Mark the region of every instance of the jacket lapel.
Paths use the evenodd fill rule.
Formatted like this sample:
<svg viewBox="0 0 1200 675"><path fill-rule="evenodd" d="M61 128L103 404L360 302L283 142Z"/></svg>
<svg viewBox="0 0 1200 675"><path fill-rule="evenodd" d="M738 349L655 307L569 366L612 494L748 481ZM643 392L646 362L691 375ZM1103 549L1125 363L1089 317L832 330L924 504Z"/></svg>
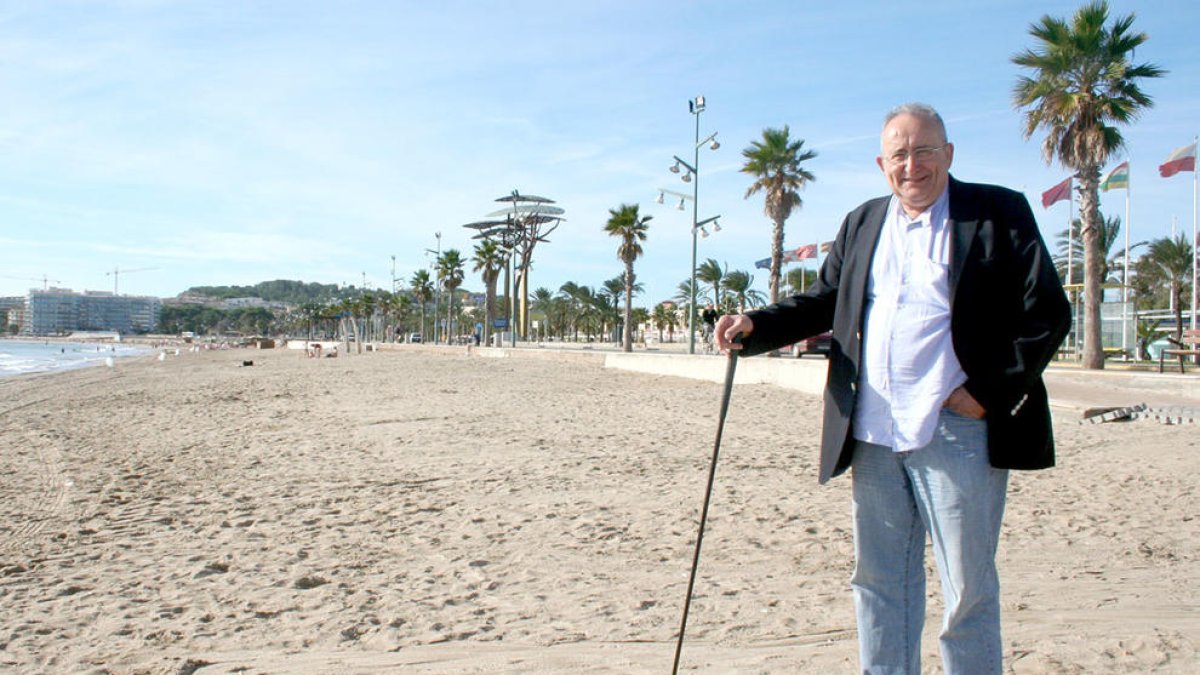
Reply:
<svg viewBox="0 0 1200 675"><path fill-rule="evenodd" d="M969 189L952 177L949 182L950 224L953 233L948 280L950 291L950 305L953 306L960 279L972 244L976 237L979 225L978 206Z"/></svg>
<svg viewBox="0 0 1200 675"><path fill-rule="evenodd" d="M867 302L866 293L874 256L877 248L883 225L887 215L890 198L881 198L867 210L856 234L854 243L851 248L853 258L846 278L850 279L855 286L847 297L854 298L858 304L859 311L858 326L863 326L863 319L861 315L865 310Z"/></svg>

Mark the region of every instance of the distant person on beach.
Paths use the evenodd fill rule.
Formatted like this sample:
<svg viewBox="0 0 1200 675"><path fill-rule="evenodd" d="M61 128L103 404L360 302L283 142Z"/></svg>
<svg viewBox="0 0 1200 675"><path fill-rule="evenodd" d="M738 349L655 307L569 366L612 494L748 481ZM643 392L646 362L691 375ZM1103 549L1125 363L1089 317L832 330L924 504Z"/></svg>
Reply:
<svg viewBox="0 0 1200 675"><path fill-rule="evenodd" d="M877 162L893 194L867 201L846 216L815 283L805 292L757 311L721 317L716 328L719 348L754 356L832 329L833 334L825 394L819 482L851 469L856 568L851 580L858 626L861 672L920 674L920 641L925 614L924 542L930 532L946 606L939 644L947 675L999 674L1002 670L999 583L995 559L1005 504L1008 469L1043 469L1055 463L1047 393L1040 375L1065 336L1070 320L1069 304L1027 201L1020 193L996 186L959 182L948 174L955 153L939 113L925 104L905 104L886 115ZM740 333L745 336L740 347L731 341Z"/></svg>
<svg viewBox="0 0 1200 675"><path fill-rule="evenodd" d="M705 343L709 343L714 334L715 328L719 315L713 303L708 303L701 312L702 328Z"/></svg>

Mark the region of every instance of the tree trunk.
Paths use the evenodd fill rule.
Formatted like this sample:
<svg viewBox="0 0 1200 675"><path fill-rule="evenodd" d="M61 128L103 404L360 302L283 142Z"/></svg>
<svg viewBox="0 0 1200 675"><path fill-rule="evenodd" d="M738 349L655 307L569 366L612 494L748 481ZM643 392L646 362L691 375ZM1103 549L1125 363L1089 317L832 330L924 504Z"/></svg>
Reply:
<svg viewBox="0 0 1200 675"><path fill-rule="evenodd" d="M624 315L623 338L623 352L632 352L632 296L634 281L633 263L632 259L628 259L624 262L626 267L625 274L625 300Z"/></svg>
<svg viewBox="0 0 1200 675"><path fill-rule="evenodd" d="M1098 194L1099 166L1081 168L1077 175L1080 183L1081 240L1084 256L1084 326L1082 364L1085 369L1104 370L1104 354L1102 340L1101 304L1103 292L1102 284L1103 262L1100 243L1101 219Z"/></svg>
<svg viewBox="0 0 1200 675"><path fill-rule="evenodd" d="M770 304L778 303L780 281L782 274L782 256L784 236L784 222L780 219L773 219L773 226L769 285Z"/></svg>
<svg viewBox="0 0 1200 675"><path fill-rule="evenodd" d="M489 272L487 279L486 316L482 336L483 346L491 345L491 335L492 327L495 315L496 286L498 275L498 271Z"/></svg>

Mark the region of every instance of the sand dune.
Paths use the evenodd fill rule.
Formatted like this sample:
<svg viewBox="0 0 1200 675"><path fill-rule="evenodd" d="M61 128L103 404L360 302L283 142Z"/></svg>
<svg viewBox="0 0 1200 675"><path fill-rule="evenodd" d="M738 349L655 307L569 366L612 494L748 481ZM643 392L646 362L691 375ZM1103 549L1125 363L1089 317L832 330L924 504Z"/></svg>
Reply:
<svg viewBox="0 0 1200 675"><path fill-rule="evenodd" d="M663 673L670 667L717 416L720 384L604 369L595 355L483 358L460 349L415 348L313 360L296 351L206 352L122 362L116 367L0 381L0 667L22 672L198 673L257 672L524 672ZM1080 426L1076 412L1057 412L1061 466L1049 472L1014 473L1002 546L1007 664L1015 673L1192 673L1199 667L1197 428L1141 422ZM734 391L683 658L688 672L851 672L857 663L848 580L853 565L847 478L819 488L814 479L820 400L767 385L741 385ZM936 618L926 628L925 667L937 673ZM931 607L938 611L936 576L930 578Z"/></svg>

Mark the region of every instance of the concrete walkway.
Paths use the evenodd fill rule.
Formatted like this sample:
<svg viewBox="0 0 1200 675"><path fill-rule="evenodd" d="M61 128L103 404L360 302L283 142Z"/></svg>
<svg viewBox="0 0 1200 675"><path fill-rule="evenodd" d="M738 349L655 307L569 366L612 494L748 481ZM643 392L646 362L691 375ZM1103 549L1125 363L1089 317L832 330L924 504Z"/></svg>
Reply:
<svg viewBox="0 0 1200 675"><path fill-rule="evenodd" d="M1193 410L1200 418L1200 375L1192 373L1165 372L1161 373L1120 369L1116 366L1104 371L1083 370L1074 365L1052 365L1044 374L1053 407L1080 412L1102 407L1131 407L1143 404L1151 408L1181 408ZM475 348L470 352L477 356L498 358L515 357L603 361L605 367L654 374L718 382L724 382L727 358L717 355L687 354L685 343L668 344L626 353L608 343L583 345L554 343L533 344L519 343L517 347ZM760 356L739 360L734 384L770 384L818 396L822 395L827 371L827 360L817 357L790 357L770 358ZM467 348L427 345L382 345L390 349L463 350Z"/></svg>
<svg viewBox="0 0 1200 675"><path fill-rule="evenodd" d="M1079 411L1103 407L1130 407L1144 403L1150 408L1182 407L1200 410L1200 375L1109 370L1101 371L1087 371L1068 366L1052 366L1044 374L1052 406ZM822 392L826 376L826 361L818 358L777 358L756 357L739 360L734 384L767 383L819 396ZM682 354L630 353L605 353L606 367L724 382L726 360L720 357Z"/></svg>

